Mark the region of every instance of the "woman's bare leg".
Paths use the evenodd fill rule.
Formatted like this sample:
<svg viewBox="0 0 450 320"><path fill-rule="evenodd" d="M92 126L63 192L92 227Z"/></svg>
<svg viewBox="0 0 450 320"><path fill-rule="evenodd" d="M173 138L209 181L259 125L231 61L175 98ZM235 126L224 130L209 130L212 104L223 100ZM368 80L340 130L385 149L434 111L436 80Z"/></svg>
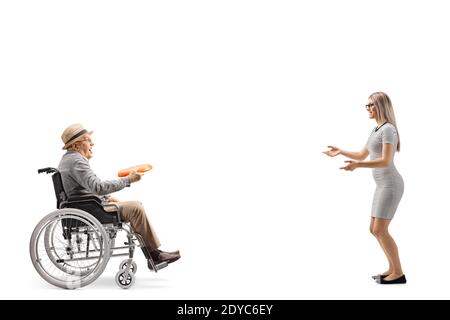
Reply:
<svg viewBox="0 0 450 320"><path fill-rule="evenodd" d="M382 243L376 238L380 245L388 260L388 266L389 264L388 270L380 274L383 275L390 275L392 272L393 268L393 264ZM374 230L375 218L373 217L371 217L370 228L370 233L375 236Z"/></svg>
<svg viewBox="0 0 450 320"><path fill-rule="evenodd" d="M397 246L394 240L388 231L389 223L390 225L391 220L385 219L374 218L373 229L373 233L379 242L381 246L385 252L387 258L390 264L390 268L392 273L384 279L388 281L391 280L396 279L403 275L403 271L401 265Z"/></svg>

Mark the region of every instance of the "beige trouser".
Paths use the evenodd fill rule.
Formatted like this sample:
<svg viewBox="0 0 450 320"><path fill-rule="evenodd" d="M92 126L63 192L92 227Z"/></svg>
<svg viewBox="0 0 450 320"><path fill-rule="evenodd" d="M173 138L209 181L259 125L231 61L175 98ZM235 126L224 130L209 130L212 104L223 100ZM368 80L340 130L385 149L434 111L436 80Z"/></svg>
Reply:
<svg viewBox="0 0 450 320"><path fill-rule="evenodd" d="M129 222L134 232L140 234L145 242L145 246L151 251L156 249L160 246L160 242L157 236L155 231L148 220L145 210L141 202L135 201L125 201L116 203L121 209L121 217L124 222Z"/></svg>

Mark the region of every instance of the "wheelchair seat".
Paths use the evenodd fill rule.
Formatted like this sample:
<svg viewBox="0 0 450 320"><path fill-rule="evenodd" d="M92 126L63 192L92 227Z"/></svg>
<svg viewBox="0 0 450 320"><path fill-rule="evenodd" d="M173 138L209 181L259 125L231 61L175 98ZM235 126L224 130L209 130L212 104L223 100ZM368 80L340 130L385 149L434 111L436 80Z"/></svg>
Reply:
<svg viewBox="0 0 450 320"><path fill-rule="evenodd" d="M48 174L53 173L52 178L55 194L57 201L57 209L70 208L80 209L91 214L103 224L112 224L116 225L121 223L119 211L117 205L114 211L106 211L100 198L94 195L82 195L69 198L64 189L60 172L54 168L49 167L47 168L39 169L37 173L42 173L44 172Z"/></svg>

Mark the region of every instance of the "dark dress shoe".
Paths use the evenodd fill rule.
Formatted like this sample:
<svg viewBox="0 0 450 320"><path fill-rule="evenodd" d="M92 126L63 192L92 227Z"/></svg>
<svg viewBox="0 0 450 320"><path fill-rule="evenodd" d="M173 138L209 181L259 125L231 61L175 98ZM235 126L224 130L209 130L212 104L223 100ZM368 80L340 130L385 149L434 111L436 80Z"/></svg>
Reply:
<svg viewBox="0 0 450 320"><path fill-rule="evenodd" d="M166 262L166 267L167 265L168 264L176 261L180 258L180 254L173 254L161 251L160 253L159 251L157 256L152 258L154 266L155 265L156 266L162 263ZM152 266L151 260L148 260L148 268L153 271L154 271L153 264Z"/></svg>
<svg viewBox="0 0 450 320"><path fill-rule="evenodd" d="M405 275L402 275L401 277L391 280L385 280L385 278L381 278L377 279L377 283L382 284L405 284L407 281Z"/></svg>
<svg viewBox="0 0 450 320"><path fill-rule="evenodd" d="M176 261L180 258L180 254L178 253L171 253L160 251L157 258L155 259L154 260L155 264L160 264L158 263L164 262L171 263Z"/></svg>
<svg viewBox="0 0 450 320"><path fill-rule="evenodd" d="M383 278L383 279L387 277L389 275L385 275L379 274L378 275L374 275L371 277L375 280L380 279L378 278Z"/></svg>

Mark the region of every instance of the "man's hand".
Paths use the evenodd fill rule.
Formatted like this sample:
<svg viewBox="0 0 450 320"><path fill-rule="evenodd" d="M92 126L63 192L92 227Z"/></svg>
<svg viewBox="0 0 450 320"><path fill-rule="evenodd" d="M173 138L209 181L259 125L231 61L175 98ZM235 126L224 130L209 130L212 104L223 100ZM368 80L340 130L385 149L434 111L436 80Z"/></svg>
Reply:
<svg viewBox="0 0 450 320"><path fill-rule="evenodd" d="M131 171L128 177L130 178L130 182L133 183L138 181L141 180L142 175L138 173L135 172L137 171Z"/></svg>
<svg viewBox="0 0 450 320"><path fill-rule="evenodd" d="M108 202L111 203L119 203L120 201L120 200L114 197L110 196L109 195Z"/></svg>

